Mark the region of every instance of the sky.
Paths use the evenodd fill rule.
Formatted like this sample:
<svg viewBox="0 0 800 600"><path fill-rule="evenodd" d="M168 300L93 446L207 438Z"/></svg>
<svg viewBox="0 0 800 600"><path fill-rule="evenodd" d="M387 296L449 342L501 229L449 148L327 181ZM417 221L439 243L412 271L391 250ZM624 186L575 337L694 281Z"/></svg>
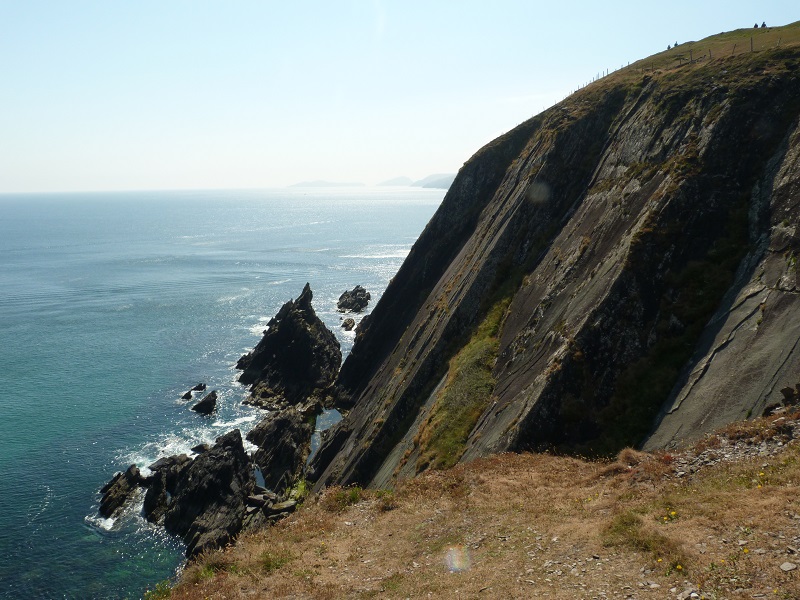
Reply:
<svg viewBox="0 0 800 600"><path fill-rule="evenodd" d="M310 180L372 184L402 175L416 180L434 173L454 173L484 144L558 101L605 69L613 69L665 49L668 44L689 41L766 21L768 25L784 25L800 19L800 5L792 1L674 0L668 3L511 0L473 1L361 0L282 2L247 0L0 0L0 193L61 191L272 188Z"/></svg>

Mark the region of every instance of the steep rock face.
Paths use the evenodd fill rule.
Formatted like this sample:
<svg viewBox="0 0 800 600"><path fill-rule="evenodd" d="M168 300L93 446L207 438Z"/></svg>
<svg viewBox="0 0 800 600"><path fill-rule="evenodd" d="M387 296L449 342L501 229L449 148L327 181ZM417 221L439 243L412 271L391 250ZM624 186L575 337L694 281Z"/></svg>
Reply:
<svg viewBox="0 0 800 600"><path fill-rule="evenodd" d="M752 209L755 223L751 230L752 248L740 266L735 284L706 328L694 355L684 369L660 417L659 425L645 443L645 448L658 448L670 446L683 439L692 439L732 421L760 415L768 405L780 402L779 392L786 388L795 388L800 381L800 300L796 262L800 247L797 217L800 197L800 129L795 129L769 162L763 176L753 189ZM747 398L747 402L735 402L734 398ZM794 394L784 401L794 402Z"/></svg>
<svg viewBox="0 0 800 600"><path fill-rule="evenodd" d="M341 363L341 352L338 341L317 316L311 304L313 294L307 283L297 300L287 302L270 321L262 339L252 351L240 358L236 366L243 371L239 378L240 382L251 386L251 394L248 403L267 408L304 402L314 393L324 393L333 383Z"/></svg>
<svg viewBox="0 0 800 600"><path fill-rule="evenodd" d="M341 403L354 409L328 436L311 466L318 486L335 482L387 485L393 477L498 451L547 448L605 453L648 439L661 446L691 430L690 436L780 398L780 388L796 384L799 313L795 308L798 198L798 119L800 115L800 52L789 48L689 65L648 76L632 70L590 86L482 149L464 166L440 207L371 315L359 327L356 344L339 377ZM668 408L660 422L655 419L665 401Z"/></svg>

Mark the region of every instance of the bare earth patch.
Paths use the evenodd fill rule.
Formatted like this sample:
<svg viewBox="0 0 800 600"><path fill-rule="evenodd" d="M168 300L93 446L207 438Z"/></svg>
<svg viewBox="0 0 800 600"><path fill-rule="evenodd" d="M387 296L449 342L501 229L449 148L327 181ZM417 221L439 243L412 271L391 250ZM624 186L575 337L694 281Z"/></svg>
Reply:
<svg viewBox="0 0 800 600"><path fill-rule="evenodd" d="M241 537L235 546L199 558L184 571L178 584L164 596L176 599L213 598L609 598L800 598L800 452L798 414L785 414L733 426L681 452L652 454L625 449L613 464L547 455L497 455L400 483L396 492L336 488L308 501L297 513L268 529Z"/></svg>

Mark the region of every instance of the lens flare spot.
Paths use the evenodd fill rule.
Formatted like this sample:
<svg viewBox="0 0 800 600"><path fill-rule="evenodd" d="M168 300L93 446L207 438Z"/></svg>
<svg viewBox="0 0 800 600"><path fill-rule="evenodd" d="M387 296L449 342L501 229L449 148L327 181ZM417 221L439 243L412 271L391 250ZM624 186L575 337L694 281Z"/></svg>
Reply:
<svg viewBox="0 0 800 600"><path fill-rule="evenodd" d="M449 570L454 573L458 573L466 571L471 567L471 560L469 554L468 549L463 546L455 546L448 548L445 557L445 562Z"/></svg>

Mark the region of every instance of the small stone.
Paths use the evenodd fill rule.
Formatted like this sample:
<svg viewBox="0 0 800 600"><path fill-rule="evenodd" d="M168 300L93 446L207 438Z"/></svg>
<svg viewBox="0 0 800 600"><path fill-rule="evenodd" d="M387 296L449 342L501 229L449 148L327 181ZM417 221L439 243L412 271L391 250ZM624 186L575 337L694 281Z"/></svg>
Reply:
<svg viewBox="0 0 800 600"><path fill-rule="evenodd" d="M787 561L780 565L780 569L785 572L789 572L794 570L797 569L797 565L795 563L789 562Z"/></svg>

